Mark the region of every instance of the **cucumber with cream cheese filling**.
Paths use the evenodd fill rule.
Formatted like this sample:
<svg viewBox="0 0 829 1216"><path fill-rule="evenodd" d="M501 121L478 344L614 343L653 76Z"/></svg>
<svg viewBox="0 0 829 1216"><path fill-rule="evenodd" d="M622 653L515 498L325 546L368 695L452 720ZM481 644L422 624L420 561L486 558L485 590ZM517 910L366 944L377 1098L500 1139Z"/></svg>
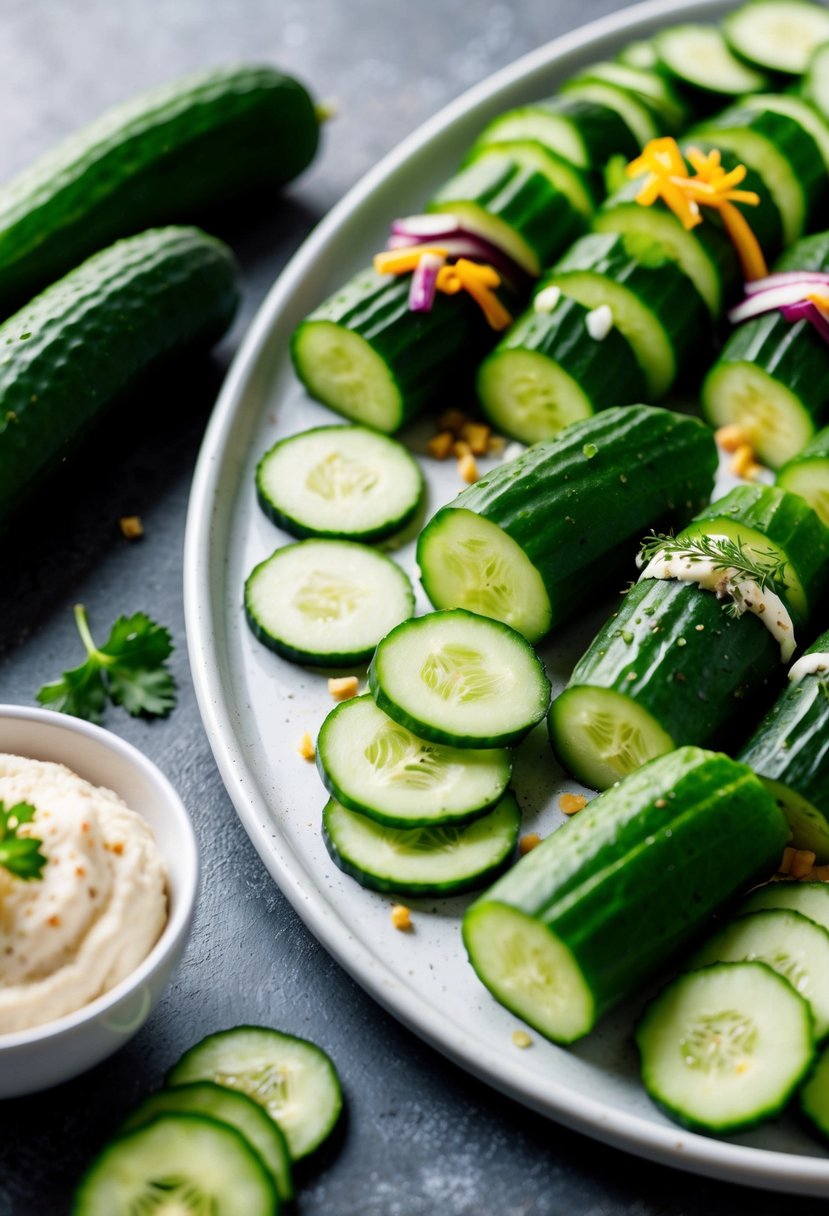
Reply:
<svg viewBox="0 0 829 1216"><path fill-rule="evenodd" d="M829 427L825 427L814 435L798 455L791 458L779 471L776 478L777 485L804 498L825 524L829 527Z"/></svg>
<svg viewBox="0 0 829 1216"><path fill-rule="evenodd" d="M607 410L565 428L557 437L535 445L515 460L494 469L436 513L418 538L417 559L425 592L437 608L461 607L506 622L534 641L609 586L625 567L625 546L634 546L646 528L661 521L681 525L709 498L717 460L712 434L696 419L653 407L637 405Z"/></svg>
<svg viewBox="0 0 829 1216"><path fill-rule="evenodd" d="M568 1043L588 1033L606 1010L639 987L706 924L710 916L759 877L772 874L788 835L785 819L752 771L726 757L688 746L650 763L597 798L534 849L473 904L464 917L462 937L474 969L498 1001L549 1038Z"/></svg>
<svg viewBox="0 0 829 1216"><path fill-rule="evenodd" d="M603 104L573 96L562 95L507 111L494 119L484 128L479 141L498 142L506 140L536 140L582 169L602 171L612 155L621 154L632 159L640 150L635 138L617 111Z"/></svg>
<svg viewBox="0 0 829 1216"><path fill-rule="evenodd" d="M441 188L426 206L429 213L451 214L467 229L502 249L529 274L537 276L584 230L585 220L567 194L552 184L549 176L508 156L494 153L469 164Z"/></svg>
<svg viewBox="0 0 829 1216"><path fill-rule="evenodd" d="M478 372L477 389L483 412L497 431L529 444L552 437L566 426L605 408L641 402L646 396L644 374L630 344L614 324L612 314L604 315L562 295L550 310L533 307L519 317L492 353L484 360ZM602 325L596 336L590 333L591 324ZM538 303L544 304L544 295L539 292Z"/></svg>
<svg viewBox="0 0 829 1216"><path fill-rule="evenodd" d="M815 851L818 863L829 863L829 631L817 639L791 669L787 685L740 753L740 759L751 766L765 782L787 816L792 830L794 848Z"/></svg>
<svg viewBox="0 0 829 1216"><path fill-rule="evenodd" d="M411 275L380 275L370 268L357 275L300 323L291 340L291 354L296 372L309 394L341 415L389 434L426 406L444 398L447 393L462 393L470 388L474 368L496 337L479 308L465 292L449 295L438 292L430 312L413 312L409 307Z"/></svg>
<svg viewBox="0 0 829 1216"><path fill-rule="evenodd" d="M540 291L552 285L590 309L607 306L611 309L614 324L629 341L642 368L649 394L657 398L670 388L692 351L699 354L704 348L708 331L708 318L704 303L693 283L677 263L669 257L658 241L642 236L593 233L576 242L540 284Z"/></svg>

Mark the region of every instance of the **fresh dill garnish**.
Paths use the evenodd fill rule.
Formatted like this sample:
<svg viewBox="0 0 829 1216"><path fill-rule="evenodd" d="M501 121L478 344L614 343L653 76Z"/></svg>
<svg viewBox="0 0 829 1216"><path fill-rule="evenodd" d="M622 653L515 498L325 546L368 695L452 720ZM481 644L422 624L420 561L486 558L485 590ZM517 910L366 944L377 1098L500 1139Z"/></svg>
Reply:
<svg viewBox="0 0 829 1216"><path fill-rule="evenodd" d="M644 539L640 552L640 561L643 566L656 557L679 557L691 563L704 561L710 563L713 569L728 573L730 583L735 584L751 581L763 591L770 590L779 595L784 594L789 587L786 576L789 561L773 548L748 548L741 539L703 534L682 537L652 532Z"/></svg>

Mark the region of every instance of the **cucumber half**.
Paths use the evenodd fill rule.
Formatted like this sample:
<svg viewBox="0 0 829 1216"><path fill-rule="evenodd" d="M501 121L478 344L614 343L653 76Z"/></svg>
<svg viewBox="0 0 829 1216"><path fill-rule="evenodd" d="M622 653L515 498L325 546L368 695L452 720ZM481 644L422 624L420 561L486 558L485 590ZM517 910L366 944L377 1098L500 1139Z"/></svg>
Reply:
<svg viewBox="0 0 829 1216"><path fill-rule="evenodd" d="M498 431L527 444L550 438L572 423L591 416L594 408L582 387L559 362L537 351L500 347L481 364L477 387L484 413ZM555 320L550 320L551 330L555 325Z"/></svg>
<svg viewBox="0 0 829 1216"><path fill-rule="evenodd" d="M375 350L362 335L332 321L321 319L305 320L295 332L292 348L294 360L311 395L348 417L352 417L383 432L395 432L405 419L405 408L400 390L382 354Z"/></svg>
<svg viewBox="0 0 829 1216"><path fill-rule="evenodd" d="M656 51L662 64L682 84L704 92L722 96L738 96L757 91L767 85L766 77L743 63L733 54L718 26L687 24L672 27L659 33L655 40Z"/></svg>
<svg viewBox="0 0 829 1216"><path fill-rule="evenodd" d="M368 660L380 639L393 627L413 614L414 597L409 579L395 563L383 555L354 542L326 540L307 540L279 549L256 567L246 581L244 601L247 620L256 638L288 660L315 666L352 665Z"/></svg>
<svg viewBox="0 0 829 1216"><path fill-rule="evenodd" d="M210 1082L205 1081L162 1090L147 1097L130 1114L124 1124L124 1131L131 1131L147 1124L160 1115L193 1113L207 1116L234 1128L251 1144L272 1176L281 1200L290 1200L294 1194L291 1173L291 1159L285 1138L279 1127L265 1112L259 1104L245 1094Z"/></svg>
<svg viewBox="0 0 829 1216"><path fill-rule="evenodd" d="M465 823L485 813L503 796L511 775L511 755L504 749L479 750L454 748L420 739L381 711L370 696L360 696L344 703L330 712L318 733L317 762L324 785L343 806L393 828L420 828Z"/></svg>
<svg viewBox="0 0 829 1216"><path fill-rule="evenodd" d="M75 1196L72 1216L110 1216L148 1212L208 1213L218 1216L277 1216L280 1209L279 1197L271 1176L249 1142L231 1126L196 1113L159 1115L146 1125L110 1142L86 1173Z"/></svg>
<svg viewBox="0 0 829 1216"><path fill-rule="evenodd" d="M726 38L736 53L744 60L768 71L800 75L805 71L812 53L818 45L829 40L829 13L823 5L809 3L804 0L752 0L726 17L723 28Z"/></svg>
<svg viewBox="0 0 829 1216"><path fill-rule="evenodd" d="M712 427L717 428L732 424L738 426L764 464L776 468L795 456L809 441L815 430L814 420L796 395L784 383L753 363L742 361L719 360L711 369L703 385L702 406L706 418Z"/></svg>
<svg viewBox="0 0 829 1216"><path fill-rule="evenodd" d="M343 1103L341 1086L333 1063L323 1050L311 1042L268 1028L243 1026L210 1035L188 1050L170 1072L166 1082L173 1087L198 1081L211 1081L246 1094L261 1105L284 1133L293 1160L307 1156L329 1136L340 1115Z"/></svg>
<svg viewBox="0 0 829 1216"><path fill-rule="evenodd" d="M549 704L550 684L540 660L522 634L500 622L456 608L410 620L390 631L377 648L369 670L370 689L381 710L421 738L460 747L497 748L519 742L543 717Z"/></svg>
<svg viewBox="0 0 829 1216"><path fill-rule="evenodd" d="M647 710L633 700L611 689L576 685L566 689L553 701L549 718L550 740L563 765L581 782L590 788L603 790L652 759L674 749L677 745Z"/></svg>
<svg viewBox="0 0 829 1216"><path fill-rule="evenodd" d="M423 495L423 478L416 461L401 443L364 427L336 425L315 428L279 441L260 459L256 472L257 495L264 512L278 525L299 538L316 537L362 541L379 540L401 530L416 514Z"/></svg>
<svg viewBox="0 0 829 1216"><path fill-rule="evenodd" d="M494 808L471 823L421 828L395 828L383 826L364 816L347 809L331 798L323 811L323 836L330 855L337 865L364 886L374 890L426 896L455 895L484 886L506 866L515 851L521 818L514 796L508 792Z"/></svg>
<svg viewBox="0 0 829 1216"><path fill-rule="evenodd" d="M792 843L795 848L813 851L819 862L825 862L829 857L829 821L824 813L808 800L785 784L760 775L762 779L784 813L789 824L792 834Z"/></svg>
<svg viewBox="0 0 829 1216"><path fill-rule="evenodd" d="M796 911L780 908L762 910L738 917L719 932L694 956L693 965L699 967L718 962L758 961L766 964L781 975L810 1006L813 1015L815 1036L821 1040L829 1030L829 931Z"/></svg>
<svg viewBox="0 0 829 1216"><path fill-rule="evenodd" d="M648 1005L635 1033L641 1057L643 1083L650 1097L680 1123L688 1127L721 1135L750 1127L782 1110L808 1070L814 1055L811 1018L808 1005L789 984L764 963L751 961L716 964L681 976Z"/></svg>

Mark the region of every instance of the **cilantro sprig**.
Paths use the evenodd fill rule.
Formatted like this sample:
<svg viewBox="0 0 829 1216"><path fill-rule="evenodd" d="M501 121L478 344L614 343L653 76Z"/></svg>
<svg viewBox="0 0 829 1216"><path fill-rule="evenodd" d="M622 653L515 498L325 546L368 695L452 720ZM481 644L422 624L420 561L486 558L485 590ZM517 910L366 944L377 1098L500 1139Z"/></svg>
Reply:
<svg viewBox="0 0 829 1216"><path fill-rule="evenodd" d="M94 722L100 722L108 699L126 709L131 715L166 716L175 706L177 684L164 663L173 650L170 632L142 612L129 617L121 616L116 620L105 643L98 648L91 634L84 605L76 605L74 611L76 623L87 653L84 663L63 673L61 679L44 685L37 694L38 702L53 709Z"/></svg>
<svg viewBox="0 0 829 1216"><path fill-rule="evenodd" d="M42 841L33 837L18 838L17 832L21 825L32 821L36 813L36 808L29 803L20 802L6 809L4 802L0 799L0 865L13 875L24 880L40 879L47 858L40 852Z"/></svg>

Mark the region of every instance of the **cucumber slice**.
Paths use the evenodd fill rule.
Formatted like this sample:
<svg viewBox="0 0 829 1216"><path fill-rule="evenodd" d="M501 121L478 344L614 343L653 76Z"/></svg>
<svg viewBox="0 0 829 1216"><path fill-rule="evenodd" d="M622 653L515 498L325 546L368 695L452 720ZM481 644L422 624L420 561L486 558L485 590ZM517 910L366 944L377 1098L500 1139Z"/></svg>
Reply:
<svg viewBox="0 0 829 1216"><path fill-rule="evenodd" d="M401 569L387 557L352 541L306 540L280 549L254 568L246 582L244 595L246 618L256 638L288 660L315 666L354 665L368 659L381 638L393 627L410 616L414 610L414 597L410 582Z"/></svg>
<svg viewBox="0 0 829 1216"><path fill-rule="evenodd" d="M604 106L617 112L640 148L659 135L659 122L653 108L630 91L628 87L622 87L610 81L579 77L565 83L561 90L562 96L569 96Z"/></svg>
<svg viewBox="0 0 829 1216"><path fill-rule="evenodd" d="M789 786L779 781L761 775L765 784L786 816L792 835L791 842L794 848L814 851L819 863L826 863L829 859L829 818L811 802Z"/></svg>
<svg viewBox="0 0 829 1216"><path fill-rule="evenodd" d="M368 818L344 807L332 798L323 811L323 837L330 855L337 865L364 886L375 890L425 896L455 895L484 886L507 865L515 850L521 818L514 796L510 792L491 810L470 824L407 829L382 826Z"/></svg>
<svg viewBox="0 0 829 1216"><path fill-rule="evenodd" d="M591 65L574 79L574 83L600 82L611 85L632 95L645 105L646 109L654 114L661 130L676 132L686 125L688 118L688 109L666 76L653 70L654 63L647 69L620 62L599 62Z"/></svg>
<svg viewBox="0 0 829 1216"><path fill-rule="evenodd" d="M768 78L744 64L732 53L720 29L716 26L688 24L671 27L659 33L655 40L655 48L661 64L682 84L704 92L722 96L738 96L760 90L766 86Z"/></svg>
<svg viewBox="0 0 829 1216"><path fill-rule="evenodd" d="M343 1099L339 1078L332 1062L323 1050L309 1041L268 1028L240 1026L208 1036L187 1051L167 1076L167 1084L173 1087L199 1081L210 1081L244 1093L261 1105L285 1135L293 1161L312 1153L331 1133L341 1113Z"/></svg>
<svg viewBox="0 0 829 1216"><path fill-rule="evenodd" d="M764 885L752 891L740 905L736 912L737 916L767 909L783 909L797 912L829 931L829 886L821 882L775 881Z"/></svg>
<svg viewBox="0 0 829 1216"><path fill-rule="evenodd" d="M335 425L315 428L279 441L260 459L256 473L257 498L265 513L278 525L299 538L316 537L365 541L377 540L401 530L417 513L423 494L423 478L417 463L401 443L363 427Z"/></svg>
<svg viewBox="0 0 829 1216"><path fill-rule="evenodd" d="M340 705L327 715L317 738L317 764L325 787L342 806L394 829L419 828L466 823L489 810L505 793L511 774L511 754L504 749L478 750L453 748L420 739L381 711L370 696L360 696Z"/></svg>
<svg viewBox="0 0 829 1216"><path fill-rule="evenodd" d="M616 110L605 105L574 96L561 95L534 105L516 108L496 117L483 131L480 141L489 142L533 139L582 169L601 171L612 155L620 153L631 159L639 150L635 138Z"/></svg>
<svg viewBox="0 0 829 1216"><path fill-rule="evenodd" d="M145 1126L160 1115L193 1113L204 1115L230 1126L240 1133L257 1153L271 1175L281 1200L288 1201L293 1197L293 1183L291 1175L291 1159L285 1138L279 1127L264 1111L261 1106L243 1093L205 1081L163 1090L148 1096L130 1113L123 1126L124 1132Z"/></svg>
<svg viewBox="0 0 829 1216"><path fill-rule="evenodd" d="M802 1088L799 1096L801 1112L806 1118L814 1131L818 1133L824 1140L829 1138L829 1047L822 1052Z"/></svg>
<svg viewBox="0 0 829 1216"><path fill-rule="evenodd" d="M550 711L549 726L552 744L564 767L589 788L604 790L621 778L635 771L649 760L673 750L681 740L675 741L643 706L612 689L578 685L568 688L554 701Z"/></svg>
<svg viewBox="0 0 829 1216"><path fill-rule="evenodd" d="M829 172L829 123L812 105L798 97L790 94L764 94L746 97L742 104L750 110L763 110L788 116L798 123L811 138L820 150L826 171Z"/></svg>
<svg viewBox="0 0 829 1216"><path fill-rule="evenodd" d="M620 51L617 57L619 63L634 68L650 72L656 72L659 64L659 59L654 42L649 40L639 40L628 44Z"/></svg>
<svg viewBox="0 0 829 1216"><path fill-rule="evenodd" d="M823 5L809 3L804 0L752 0L727 16L722 29L733 50L744 60L768 71L800 75L806 70L811 55L817 46L829 39L829 13Z"/></svg>
<svg viewBox="0 0 829 1216"><path fill-rule="evenodd" d="M816 48L810 60L806 74L801 85L801 93L825 118L829 119L829 41Z"/></svg>
<svg viewBox="0 0 829 1216"><path fill-rule="evenodd" d="M829 1030L829 931L795 910L771 908L741 916L723 928L694 956L693 966L697 968L718 962L758 961L768 965L791 984L792 988L809 1003L813 1015L815 1036L819 1041Z"/></svg>
<svg viewBox="0 0 829 1216"><path fill-rule="evenodd" d="M392 630L378 646L369 669L370 689L382 711L422 738L461 747L495 748L517 743L543 718L549 704L550 686L542 664L528 642L516 631L500 622L456 608L410 620Z"/></svg>
<svg viewBox="0 0 829 1216"><path fill-rule="evenodd" d="M782 1111L810 1066L814 1053L809 1007L788 983L762 962L734 962L715 965L682 975L648 1005L635 1032L641 1057L643 1085L652 1099L678 1122L690 1128L722 1135L750 1127Z"/></svg>
<svg viewBox="0 0 829 1216"><path fill-rule="evenodd" d="M233 1127L205 1116L191 1113L161 1115L142 1127L110 1142L85 1174L75 1196L71 1216L111 1216L142 1212L167 1212L236 1216L275 1216L279 1211L279 1197L271 1176L249 1142Z"/></svg>
<svg viewBox="0 0 829 1216"><path fill-rule="evenodd" d="M381 353L375 350L362 335L336 322L321 318L304 322L295 333L292 350L297 372L312 396L347 417L353 417L384 432L391 432L399 428L406 416L399 389Z"/></svg>
<svg viewBox="0 0 829 1216"><path fill-rule="evenodd" d="M575 167L572 163L537 141L517 140L493 142L480 140L474 145L466 163L472 164L489 156L505 156L517 163L542 174L556 190L565 194L577 211L587 217L592 215L595 203L595 186L590 177L586 172Z"/></svg>
<svg viewBox="0 0 829 1216"><path fill-rule="evenodd" d="M829 526L829 428L824 428L813 437L798 454L786 463L779 471L776 480L778 486L805 499L825 525Z"/></svg>

